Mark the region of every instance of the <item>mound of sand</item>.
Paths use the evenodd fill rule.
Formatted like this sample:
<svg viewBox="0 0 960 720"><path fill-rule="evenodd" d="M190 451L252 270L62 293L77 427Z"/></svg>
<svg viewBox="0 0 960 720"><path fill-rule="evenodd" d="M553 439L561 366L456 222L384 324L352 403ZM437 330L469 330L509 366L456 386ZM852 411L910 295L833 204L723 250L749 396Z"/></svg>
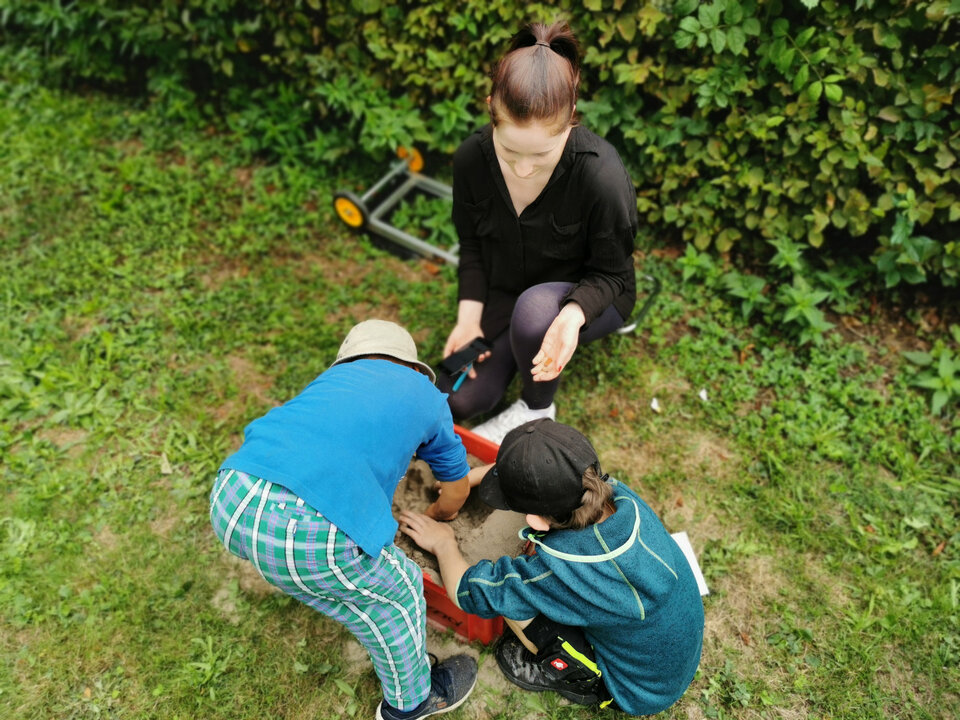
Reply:
<svg viewBox="0 0 960 720"><path fill-rule="evenodd" d="M465 560L471 565L485 558L494 560L505 555L516 556L522 551L523 545L516 532L526 526L523 514L492 509L471 493L456 519L450 521ZM403 509L422 512L437 499L436 479L426 462L415 458L411 463L403 480L399 483L393 499L393 511L395 516ZM410 538L398 530L395 542L406 554L423 568L437 584L441 584L438 563L433 555L420 549ZM472 456L468 456L468 461L472 468L484 464Z"/></svg>

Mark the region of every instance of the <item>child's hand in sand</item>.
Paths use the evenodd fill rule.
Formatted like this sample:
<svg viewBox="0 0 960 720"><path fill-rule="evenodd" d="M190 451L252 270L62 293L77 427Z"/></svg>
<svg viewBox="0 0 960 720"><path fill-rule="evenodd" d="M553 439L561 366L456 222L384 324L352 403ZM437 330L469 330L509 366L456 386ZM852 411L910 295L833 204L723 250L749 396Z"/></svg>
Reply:
<svg viewBox="0 0 960 720"><path fill-rule="evenodd" d="M425 514L432 519L442 521L450 521L457 517L459 511L468 497L470 490L468 482L468 474L455 481L438 482L436 487L439 498L425 510Z"/></svg>
<svg viewBox="0 0 960 720"><path fill-rule="evenodd" d="M458 511L449 512L442 506L440 496L442 496L442 489L437 489L438 500L433 503L425 509L424 514L429 518L438 521L443 521L447 522L451 521L457 517L459 513ZM436 483L439 485L443 485L443 483Z"/></svg>
<svg viewBox="0 0 960 720"><path fill-rule="evenodd" d="M421 548L436 555L439 549L448 543L452 543L456 548L456 540L454 532L450 525L436 521L424 514L403 510L399 516L400 530L410 537Z"/></svg>

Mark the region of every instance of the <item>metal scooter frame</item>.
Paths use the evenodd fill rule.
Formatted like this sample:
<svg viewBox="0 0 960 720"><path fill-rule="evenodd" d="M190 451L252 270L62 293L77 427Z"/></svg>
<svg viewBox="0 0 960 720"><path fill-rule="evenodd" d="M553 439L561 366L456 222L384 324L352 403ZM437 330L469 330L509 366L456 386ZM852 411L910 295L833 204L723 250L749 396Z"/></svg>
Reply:
<svg viewBox="0 0 960 720"><path fill-rule="evenodd" d="M436 246L399 229L388 222L389 213L412 191L419 189L441 198L452 199L452 187L418 172L422 165L422 159L418 152L409 153L403 150L399 159L389 168L388 172L359 198L349 192L341 191L335 194L334 207L339 217L349 226L357 230L366 229L408 250L433 260L441 260L454 266L458 265L458 244L448 249ZM384 198L377 197L384 189L396 185Z"/></svg>

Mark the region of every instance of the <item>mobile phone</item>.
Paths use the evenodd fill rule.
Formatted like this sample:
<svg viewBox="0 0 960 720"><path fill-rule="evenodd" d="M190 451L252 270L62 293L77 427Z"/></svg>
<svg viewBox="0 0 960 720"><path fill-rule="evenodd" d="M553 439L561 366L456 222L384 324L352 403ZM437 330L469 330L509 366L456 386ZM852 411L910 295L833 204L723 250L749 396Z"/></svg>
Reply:
<svg viewBox="0 0 960 720"><path fill-rule="evenodd" d="M460 350L455 352L440 362L440 367L442 371L451 376L457 375L463 371L483 353L491 350L492 346L483 337L477 337L468 345Z"/></svg>

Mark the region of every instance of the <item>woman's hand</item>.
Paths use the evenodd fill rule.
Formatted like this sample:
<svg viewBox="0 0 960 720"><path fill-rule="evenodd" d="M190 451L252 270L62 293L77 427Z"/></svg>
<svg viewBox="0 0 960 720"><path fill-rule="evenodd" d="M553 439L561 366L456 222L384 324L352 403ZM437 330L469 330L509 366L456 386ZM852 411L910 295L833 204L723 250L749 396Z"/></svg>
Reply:
<svg viewBox="0 0 960 720"><path fill-rule="evenodd" d="M576 302L570 302L563 307L546 332L540 349L534 357L531 372L534 381L540 382L554 380L567 365L572 357L578 345L580 331L585 322L584 312Z"/></svg>
<svg viewBox="0 0 960 720"><path fill-rule="evenodd" d="M480 320L482 315L483 303L471 300L461 300L458 307L458 316L457 323L449 335L443 350L443 358L448 357L455 352L465 347L477 337L482 337L483 333L480 326ZM476 362L483 362L492 354L488 351L479 355ZM476 376L476 371L471 367L467 376L473 380Z"/></svg>
<svg viewBox="0 0 960 720"><path fill-rule="evenodd" d="M466 346L475 338L482 335L479 325L463 325L458 323L452 330L447 339L443 352L443 357L445 358Z"/></svg>
<svg viewBox="0 0 960 720"><path fill-rule="evenodd" d="M455 548L457 544L453 529L450 525L436 521L420 513L404 510L399 513L399 523L401 531L413 539L416 544L427 552L437 555L439 550L451 542Z"/></svg>

